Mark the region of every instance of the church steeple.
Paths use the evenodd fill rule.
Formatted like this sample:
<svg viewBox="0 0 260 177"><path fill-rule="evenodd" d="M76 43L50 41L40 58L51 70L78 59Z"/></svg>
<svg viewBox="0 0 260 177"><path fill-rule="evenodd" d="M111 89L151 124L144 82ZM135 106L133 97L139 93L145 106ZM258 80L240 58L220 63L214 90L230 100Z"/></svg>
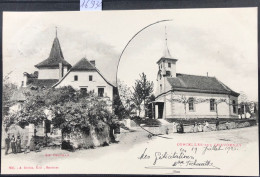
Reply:
<svg viewBox="0 0 260 177"><path fill-rule="evenodd" d="M57 37L57 26L55 27L56 29L56 39Z"/></svg>
<svg viewBox="0 0 260 177"><path fill-rule="evenodd" d="M166 58L172 58L172 57L168 48L167 38L167 34L166 25L165 28L165 40L164 53L163 57Z"/></svg>

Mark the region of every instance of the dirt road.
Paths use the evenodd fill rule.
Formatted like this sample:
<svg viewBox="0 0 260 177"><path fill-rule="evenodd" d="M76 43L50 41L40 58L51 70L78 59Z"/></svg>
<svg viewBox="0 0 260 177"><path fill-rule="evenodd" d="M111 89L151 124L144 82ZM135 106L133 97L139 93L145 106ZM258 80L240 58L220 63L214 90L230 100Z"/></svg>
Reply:
<svg viewBox="0 0 260 177"><path fill-rule="evenodd" d="M199 133L173 134L167 135L168 139L157 137L147 138L148 133L140 129L135 132L126 132L121 134L121 139L120 143L94 149L81 150L74 152L70 152L58 149L47 149L38 153L32 152L28 154L14 154L4 155L4 150L2 150L2 173L13 173L26 174L38 173L59 174L63 173L78 174L109 174L113 173L120 174L202 174L209 174L221 175L230 173L230 169L237 169L231 172L234 175L256 174L258 170L258 156L258 128L255 126L246 128L230 130L219 131ZM197 161L203 162L207 160L211 161L213 167L218 167L215 169L207 169L202 172L199 169L191 170L184 169L184 166L176 165L182 169L174 169L172 165L181 159L175 159L174 153L178 154L181 150L185 150L185 155L194 157ZM223 150L216 150L209 149L203 154L206 145L211 146L215 144L224 144ZM156 161L158 154L166 154L168 158L164 158ZM236 145L237 149L227 149L225 146ZM143 155L146 154L146 158L139 158ZM198 145L196 151L194 151L196 143ZM156 164L154 165L155 160Z"/></svg>

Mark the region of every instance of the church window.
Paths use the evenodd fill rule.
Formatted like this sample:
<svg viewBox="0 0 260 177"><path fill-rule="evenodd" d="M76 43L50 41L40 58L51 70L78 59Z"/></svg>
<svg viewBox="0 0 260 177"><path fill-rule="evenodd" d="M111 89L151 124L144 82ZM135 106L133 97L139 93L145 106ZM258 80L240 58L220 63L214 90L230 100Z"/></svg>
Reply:
<svg viewBox="0 0 260 177"><path fill-rule="evenodd" d="M93 81L93 76L91 75L89 75L89 81Z"/></svg>
<svg viewBox="0 0 260 177"><path fill-rule="evenodd" d="M232 101L233 109L233 113L236 113L236 104L235 100Z"/></svg>
<svg viewBox="0 0 260 177"><path fill-rule="evenodd" d="M171 72L170 71L166 71L166 76L171 76Z"/></svg>
<svg viewBox="0 0 260 177"><path fill-rule="evenodd" d="M171 63L168 63L168 67L171 68Z"/></svg>
<svg viewBox="0 0 260 177"><path fill-rule="evenodd" d="M78 76L76 74L74 77L74 81L78 81Z"/></svg>
<svg viewBox="0 0 260 177"><path fill-rule="evenodd" d="M210 99L210 111L215 111L215 99Z"/></svg>
<svg viewBox="0 0 260 177"><path fill-rule="evenodd" d="M189 98L188 102L189 106L189 111L194 111L194 99L193 98Z"/></svg>

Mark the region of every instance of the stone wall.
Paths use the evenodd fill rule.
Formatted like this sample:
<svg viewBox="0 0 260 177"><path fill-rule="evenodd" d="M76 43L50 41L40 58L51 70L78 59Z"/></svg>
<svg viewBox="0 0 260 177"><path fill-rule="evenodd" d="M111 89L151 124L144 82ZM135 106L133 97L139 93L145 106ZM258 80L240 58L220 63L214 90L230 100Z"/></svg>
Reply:
<svg viewBox="0 0 260 177"><path fill-rule="evenodd" d="M109 134L110 128L108 125L104 125L103 129L102 130L98 130L93 127L90 128L89 131L85 131L75 130L72 132L68 134L64 134L64 140L68 140L72 143L73 143L74 148L78 149L83 148L85 149L92 148L109 144L110 140Z"/></svg>
<svg viewBox="0 0 260 177"><path fill-rule="evenodd" d="M142 127L145 129L150 132L154 134L167 134L166 132L168 131L169 135L171 133L177 133L177 128L175 123L171 123L169 124L156 127ZM235 122L221 123L219 126L219 130L223 130L240 128L252 126L257 124L255 120L246 120L248 121L239 122ZM184 133L190 133L201 132L199 131L194 130L194 125L190 125L184 124L183 129L184 127ZM203 126L202 125L202 130L203 132L216 131L216 125L214 124L209 124L209 127Z"/></svg>

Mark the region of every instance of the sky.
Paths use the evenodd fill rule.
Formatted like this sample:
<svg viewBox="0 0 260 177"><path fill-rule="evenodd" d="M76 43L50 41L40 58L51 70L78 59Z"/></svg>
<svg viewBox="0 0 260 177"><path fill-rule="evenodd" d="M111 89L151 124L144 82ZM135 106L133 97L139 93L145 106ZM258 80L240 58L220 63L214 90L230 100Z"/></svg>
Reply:
<svg viewBox="0 0 260 177"><path fill-rule="evenodd" d="M97 67L108 80L115 84L117 75L119 79L131 87L142 72L146 74L148 78L156 84L156 76L158 69L156 62L163 56L165 33L165 25L167 30L168 47L173 58L178 59L176 66L177 73L200 75L206 76L207 71L210 76L214 76L236 92L244 91L249 100L257 101L258 95L258 63L257 40L257 8L215 8L213 9L185 9L163 10L112 11L94 12L4 12L3 19L3 77L11 71L10 80L20 85L23 72L33 72L37 70L34 66L48 57L55 34L55 27L57 26L59 39L65 60L72 65L84 57L90 60L96 60ZM130 39L140 30L146 26L157 21L171 19L171 21L156 24L149 27L138 34L129 44L122 56L118 66L120 54Z"/></svg>

